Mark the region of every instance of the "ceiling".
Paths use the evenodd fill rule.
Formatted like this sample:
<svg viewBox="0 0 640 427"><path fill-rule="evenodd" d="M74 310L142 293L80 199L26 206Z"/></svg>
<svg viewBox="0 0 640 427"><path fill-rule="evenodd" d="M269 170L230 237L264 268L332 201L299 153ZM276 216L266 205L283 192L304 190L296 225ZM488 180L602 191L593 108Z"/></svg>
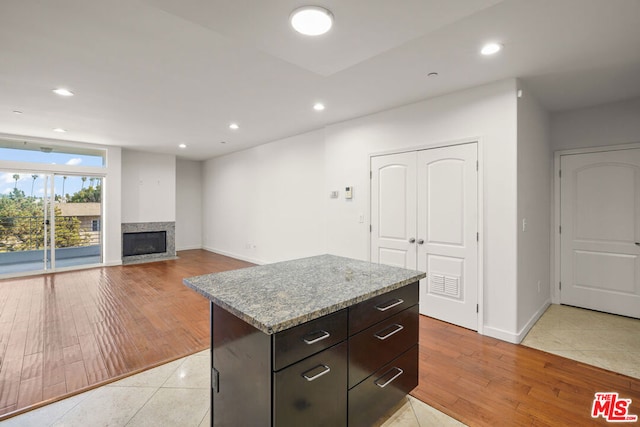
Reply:
<svg viewBox="0 0 640 427"><path fill-rule="evenodd" d="M640 0L313 0L126 0L114 1L58 0L1 0L0 5L0 133L87 142L172 154L191 159L206 159L408 103L507 78L519 77L549 111L572 109L640 96ZM295 33L287 23L292 10L306 4L323 5L336 16L333 31L315 39ZM504 44L504 50L491 58L479 55L479 48L488 40ZM76 96L65 98L51 93L57 87L69 88ZM327 106L323 112L313 111L312 105L320 100ZM65 134L54 133L53 128L66 128ZM240 124L237 130L228 129L231 122ZM438 72L438 77L426 77L429 72Z"/></svg>

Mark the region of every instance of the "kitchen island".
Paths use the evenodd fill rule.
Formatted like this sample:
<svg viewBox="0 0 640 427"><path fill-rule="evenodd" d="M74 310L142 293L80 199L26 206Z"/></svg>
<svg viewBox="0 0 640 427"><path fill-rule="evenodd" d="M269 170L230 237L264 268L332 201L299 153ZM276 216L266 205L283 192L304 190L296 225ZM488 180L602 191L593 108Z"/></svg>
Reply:
<svg viewBox="0 0 640 427"><path fill-rule="evenodd" d="M298 426L302 425L365 426L375 422L417 385L418 283L425 273L330 255L312 257L184 279L184 283L211 300L212 370L212 426Z"/></svg>

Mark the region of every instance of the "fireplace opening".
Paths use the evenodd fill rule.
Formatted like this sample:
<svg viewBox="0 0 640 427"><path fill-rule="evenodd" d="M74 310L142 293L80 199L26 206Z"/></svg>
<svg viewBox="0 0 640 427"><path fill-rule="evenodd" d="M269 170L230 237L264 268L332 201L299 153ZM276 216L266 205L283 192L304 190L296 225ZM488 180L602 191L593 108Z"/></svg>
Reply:
<svg viewBox="0 0 640 427"><path fill-rule="evenodd" d="M123 256L132 256L153 254L160 253L165 253L167 249L166 235L166 231L152 231L150 232L145 232L123 233Z"/></svg>

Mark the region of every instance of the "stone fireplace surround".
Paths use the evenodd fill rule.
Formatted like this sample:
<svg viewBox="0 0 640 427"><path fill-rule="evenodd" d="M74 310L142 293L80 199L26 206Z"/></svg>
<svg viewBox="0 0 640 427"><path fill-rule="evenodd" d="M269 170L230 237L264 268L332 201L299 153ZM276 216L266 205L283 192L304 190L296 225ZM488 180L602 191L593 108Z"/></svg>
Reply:
<svg viewBox="0 0 640 427"><path fill-rule="evenodd" d="M122 247L122 236L125 233L148 232L157 231L166 231L166 252L162 253L128 256L122 256L122 265L130 264L174 259L176 258L175 239L175 222L141 222L139 223L121 223L121 249Z"/></svg>

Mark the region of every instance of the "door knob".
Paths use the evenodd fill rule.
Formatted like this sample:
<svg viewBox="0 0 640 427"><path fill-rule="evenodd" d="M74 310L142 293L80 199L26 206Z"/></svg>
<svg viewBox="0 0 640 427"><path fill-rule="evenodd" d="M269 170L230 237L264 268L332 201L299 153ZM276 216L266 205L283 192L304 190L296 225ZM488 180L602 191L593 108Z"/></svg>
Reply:
<svg viewBox="0 0 640 427"><path fill-rule="evenodd" d="M415 243L416 239L415 241L415 238L411 237L413 238L409 238L408 242L411 243Z"/></svg>
<svg viewBox="0 0 640 427"><path fill-rule="evenodd" d="M417 243L421 245L424 244L424 239L419 239L418 238Z"/></svg>

